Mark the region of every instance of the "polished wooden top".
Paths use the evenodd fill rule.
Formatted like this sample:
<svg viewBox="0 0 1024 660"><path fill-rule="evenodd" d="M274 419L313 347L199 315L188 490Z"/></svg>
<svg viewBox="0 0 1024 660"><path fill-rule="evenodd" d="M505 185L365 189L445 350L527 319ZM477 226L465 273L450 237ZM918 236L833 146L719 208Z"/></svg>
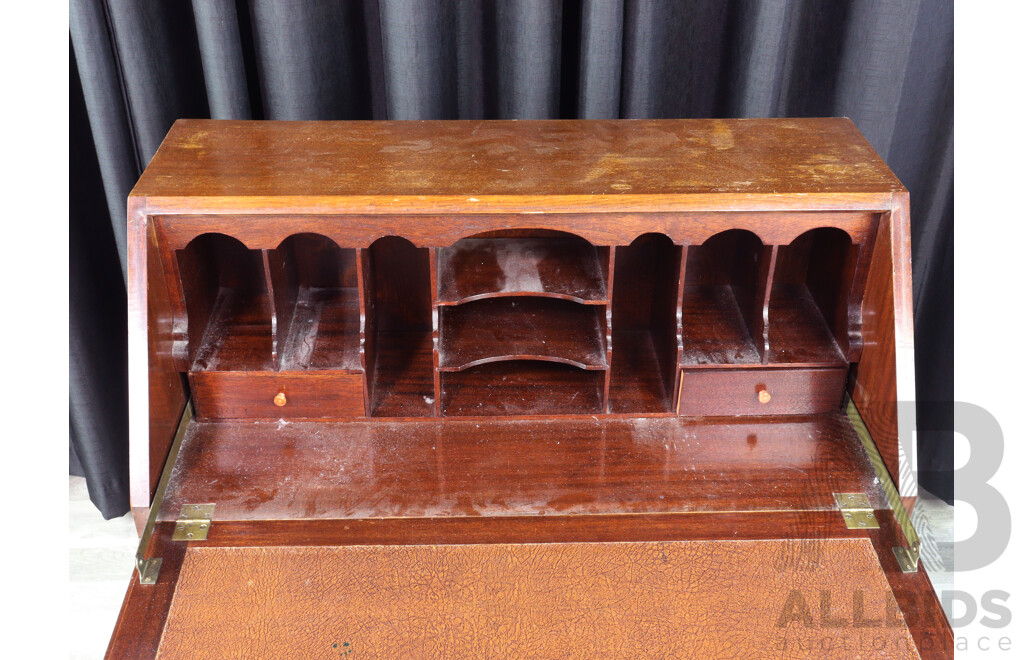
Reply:
<svg viewBox="0 0 1024 660"><path fill-rule="evenodd" d="M460 203L467 210L532 210L540 198L620 210L660 197L749 195L890 193L904 188L849 119L842 118L809 118L801 119L458 121L269 121L177 120L131 194L160 206L160 199L217 201L222 207L255 207L253 197L275 199L281 208L314 208L319 198L347 198L345 210L356 213L377 213L413 207L432 208Z"/></svg>

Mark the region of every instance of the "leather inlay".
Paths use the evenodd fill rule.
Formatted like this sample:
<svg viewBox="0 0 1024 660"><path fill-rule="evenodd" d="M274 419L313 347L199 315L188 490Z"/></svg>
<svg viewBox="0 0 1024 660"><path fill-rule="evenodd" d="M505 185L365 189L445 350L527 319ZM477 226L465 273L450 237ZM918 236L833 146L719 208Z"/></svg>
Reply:
<svg viewBox="0 0 1024 660"><path fill-rule="evenodd" d="M868 539L825 540L703 541L676 542L235 548L190 548L184 561L160 646L160 658L311 658L516 657L854 658L859 657L918 658L909 632Z"/></svg>

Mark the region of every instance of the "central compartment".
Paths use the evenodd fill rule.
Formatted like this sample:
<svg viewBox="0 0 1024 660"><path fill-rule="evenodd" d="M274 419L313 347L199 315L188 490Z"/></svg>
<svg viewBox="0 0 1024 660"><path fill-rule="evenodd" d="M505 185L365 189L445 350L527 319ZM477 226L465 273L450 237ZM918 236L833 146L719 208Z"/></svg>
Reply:
<svg viewBox="0 0 1024 660"><path fill-rule="evenodd" d="M436 299L438 340L437 363L442 415L502 415L604 413L609 358L608 285L610 251L573 235L543 230L509 230L468 237L437 251L438 287Z"/></svg>

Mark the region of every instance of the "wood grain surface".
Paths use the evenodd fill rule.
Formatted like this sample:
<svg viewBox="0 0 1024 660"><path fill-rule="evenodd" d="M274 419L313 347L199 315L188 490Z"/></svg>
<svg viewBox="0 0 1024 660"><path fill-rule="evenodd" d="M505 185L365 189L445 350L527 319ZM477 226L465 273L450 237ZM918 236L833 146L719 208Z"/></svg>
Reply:
<svg viewBox="0 0 1024 660"><path fill-rule="evenodd" d="M196 415L201 418L220 419L281 419L338 418L345 419L365 416L362 374L331 371L293 372L249 372L209 371L192 373L190 377L196 401ZM275 396L284 393L283 405L275 404Z"/></svg>
<svg viewBox="0 0 1024 660"><path fill-rule="evenodd" d="M584 303L600 304L607 301L607 290L604 273L607 269L607 250L598 251L593 245L579 238L488 238L464 239L450 248L439 249L437 258L438 304L447 305L494 297L523 295L559 298Z"/></svg>
<svg viewBox="0 0 1024 660"><path fill-rule="evenodd" d="M132 192L140 197L306 196L385 197L392 196L465 197L710 193L827 193L901 190L902 186L848 118L821 119L499 121L376 121L312 122L177 120ZM464 170L458 178L448 175L454 169Z"/></svg>
<svg viewBox="0 0 1024 660"><path fill-rule="evenodd" d="M650 418L575 417L562 419L323 422L195 422L189 427L161 510L161 520L175 520L184 503L217 502L217 520L238 520L415 517L561 516L682 511L790 510L834 510L833 492L865 492L876 506L885 507L885 497L847 417L837 414L806 417L741 418L695 421L672 417Z"/></svg>
<svg viewBox="0 0 1024 660"><path fill-rule="evenodd" d="M523 296L481 300L453 307L444 307L439 310L439 369L443 371L460 371L469 367L496 361L530 359L565 363L584 369L607 369L605 314L604 306L585 305L569 300Z"/></svg>
<svg viewBox="0 0 1024 660"><path fill-rule="evenodd" d="M837 412L841 404L847 373L845 368L825 369L780 369L759 370L743 369L698 369L684 370L679 395L679 414L686 416L772 415L793 415ZM758 398L762 390L768 393L769 400L762 402Z"/></svg>

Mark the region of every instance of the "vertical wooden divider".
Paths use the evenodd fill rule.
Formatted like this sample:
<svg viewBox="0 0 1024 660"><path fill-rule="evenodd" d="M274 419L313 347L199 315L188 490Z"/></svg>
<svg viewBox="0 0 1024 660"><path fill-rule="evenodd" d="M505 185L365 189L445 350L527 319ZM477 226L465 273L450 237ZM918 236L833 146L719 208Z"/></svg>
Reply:
<svg viewBox="0 0 1024 660"><path fill-rule="evenodd" d="M610 387L612 375L612 355L613 349L612 334L612 306L614 286L615 258L615 246L608 246L607 270L605 274L606 286L606 352L607 368L605 374L605 380L603 402L603 409L605 413L610 413Z"/></svg>
<svg viewBox="0 0 1024 660"><path fill-rule="evenodd" d="M751 328L751 334L757 348L760 352L762 364L766 362L769 351L770 302L779 246L764 246L763 255L767 253L768 259L762 257L758 285L758 295L761 302L761 317L756 326ZM756 328L757 333L753 332Z"/></svg>
<svg viewBox="0 0 1024 660"><path fill-rule="evenodd" d="M690 245L681 245L680 262L678 275L678 286L676 300L676 354L674 371L675 375L670 394L670 410L678 412L678 403L682 379L683 335L682 329L683 317L683 297L685 288L686 270Z"/></svg>
<svg viewBox="0 0 1024 660"><path fill-rule="evenodd" d="M440 312L438 302L438 280L436 247L428 248L429 259L432 330L433 381L434 385L434 416L441 416L441 392L439 362L439 318Z"/></svg>
<svg viewBox="0 0 1024 660"><path fill-rule="evenodd" d="M272 340L271 344L272 360L275 370L281 370L280 347L283 343L281 336L282 329L279 324L278 295L275 290L274 281L270 259L270 250L261 250L262 256L263 270L271 316L271 330Z"/></svg>
<svg viewBox="0 0 1024 660"><path fill-rule="evenodd" d="M864 295L877 233L877 217L876 215L875 230L869 233L864 242L859 244L855 243L851 247L857 251L854 269L851 279L848 308L847 313L848 317L846 334L847 342L844 352L848 361L852 363L860 361L863 348L863 315Z"/></svg>
<svg viewBox="0 0 1024 660"><path fill-rule="evenodd" d="M363 394L365 416L370 417L372 413L371 389L375 364L375 341L372 308L373 285L369 251L365 248L356 248L356 269L359 304L359 344L360 362L363 368Z"/></svg>

